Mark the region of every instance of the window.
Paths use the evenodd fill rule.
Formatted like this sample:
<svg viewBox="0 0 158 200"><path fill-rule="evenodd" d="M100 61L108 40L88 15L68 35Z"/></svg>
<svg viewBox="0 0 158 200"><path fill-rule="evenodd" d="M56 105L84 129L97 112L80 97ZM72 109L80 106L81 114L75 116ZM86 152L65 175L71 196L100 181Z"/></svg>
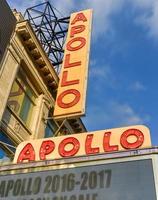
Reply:
<svg viewBox="0 0 158 200"><path fill-rule="evenodd" d="M55 136L55 132L57 131L58 127L58 126L52 117L52 114L54 110L53 106L49 111L48 115L48 119L46 119L46 122L45 135L44 137L46 138Z"/></svg>
<svg viewBox="0 0 158 200"><path fill-rule="evenodd" d="M8 156L11 157L13 156L15 152L15 148L11 147L15 145L13 143L8 136L2 131L0 129L0 159L1 159Z"/></svg>
<svg viewBox="0 0 158 200"><path fill-rule="evenodd" d="M58 128L56 124L53 119L49 119L47 122L45 130L45 138L52 137L53 137L55 133Z"/></svg>
<svg viewBox="0 0 158 200"><path fill-rule="evenodd" d="M26 75L23 73L18 73L18 75L13 84L10 95L8 101L8 105L20 118L28 127L30 124L33 107L35 106L35 96L28 82Z"/></svg>

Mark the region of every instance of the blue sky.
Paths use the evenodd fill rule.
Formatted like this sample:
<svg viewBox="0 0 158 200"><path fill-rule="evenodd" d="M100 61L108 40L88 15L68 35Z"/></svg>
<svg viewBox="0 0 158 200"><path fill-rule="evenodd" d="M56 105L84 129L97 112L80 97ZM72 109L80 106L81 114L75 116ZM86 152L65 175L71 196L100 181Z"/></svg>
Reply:
<svg viewBox="0 0 158 200"><path fill-rule="evenodd" d="M68 16L73 12L88 8L92 8L94 12L91 43L91 52L89 70L89 74L86 109L86 117L82 118L88 131L92 131L130 125L144 124L150 128L153 145L158 145L158 77L158 6L158 0L78 0L60 0L56 1L50 0L53 6L57 8L63 15ZM8 2L11 7L23 12L26 8L37 4L37 3L45 1L34 0L30 1L26 0L8 0Z"/></svg>

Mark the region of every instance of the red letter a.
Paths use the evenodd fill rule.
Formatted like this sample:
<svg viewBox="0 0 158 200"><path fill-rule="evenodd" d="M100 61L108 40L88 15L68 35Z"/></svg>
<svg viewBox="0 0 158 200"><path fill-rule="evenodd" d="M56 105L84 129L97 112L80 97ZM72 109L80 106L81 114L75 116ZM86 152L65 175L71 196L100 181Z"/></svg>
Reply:
<svg viewBox="0 0 158 200"><path fill-rule="evenodd" d="M83 22L87 21L87 19L83 13L78 13L75 17L71 23L71 25L73 25L78 21L83 21Z"/></svg>
<svg viewBox="0 0 158 200"><path fill-rule="evenodd" d="M35 152L33 147L32 144L28 143L22 150L19 155L18 158L17 163L20 163L24 161L22 160L35 161Z"/></svg>

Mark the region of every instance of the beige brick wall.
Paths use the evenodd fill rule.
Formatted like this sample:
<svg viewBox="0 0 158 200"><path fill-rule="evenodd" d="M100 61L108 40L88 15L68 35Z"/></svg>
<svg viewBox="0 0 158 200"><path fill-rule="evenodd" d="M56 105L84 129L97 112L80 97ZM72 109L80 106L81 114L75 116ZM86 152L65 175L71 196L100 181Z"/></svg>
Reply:
<svg viewBox="0 0 158 200"><path fill-rule="evenodd" d="M8 51L5 58L3 64L2 62L2 67L0 73L0 121L2 118L2 116L4 112L6 105L8 97L10 93L11 88L17 72L19 65L18 61L16 60L10 51Z"/></svg>

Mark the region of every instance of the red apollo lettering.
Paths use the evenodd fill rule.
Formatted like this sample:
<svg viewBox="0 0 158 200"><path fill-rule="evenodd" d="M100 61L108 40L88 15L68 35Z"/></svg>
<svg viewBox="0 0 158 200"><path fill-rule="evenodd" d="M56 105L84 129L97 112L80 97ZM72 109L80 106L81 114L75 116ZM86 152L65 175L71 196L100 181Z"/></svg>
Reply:
<svg viewBox="0 0 158 200"><path fill-rule="evenodd" d="M58 151L60 155L60 156L65 157L73 156L78 152L80 148L80 144L78 140L76 139L78 138L70 137L68 138L67 138L61 141L61 143L59 145ZM72 149L68 150L67 150L64 148L68 145L72 145Z"/></svg>
<svg viewBox="0 0 158 200"><path fill-rule="evenodd" d="M79 79L75 80L68 81L67 78L68 80L68 71L63 71L63 74L61 82L61 87L72 85L79 84Z"/></svg>
<svg viewBox="0 0 158 200"><path fill-rule="evenodd" d="M70 60L70 54L66 54L64 64L64 68L67 68L79 66L81 65L81 61L79 61L71 63Z"/></svg>
<svg viewBox="0 0 158 200"><path fill-rule="evenodd" d="M25 146L21 151L18 157L17 162L18 163L20 163L24 161L30 161L28 162L33 161L35 161L35 152L33 147L31 143L29 143L26 145Z"/></svg>
<svg viewBox="0 0 158 200"><path fill-rule="evenodd" d="M119 151L118 150L118 145L110 145L111 132L105 132L103 140L103 147L105 152Z"/></svg>
<svg viewBox="0 0 158 200"><path fill-rule="evenodd" d="M85 22L87 21L87 19L83 13L78 13L75 17L71 23L71 25L74 25L75 23L80 21Z"/></svg>
<svg viewBox="0 0 158 200"><path fill-rule="evenodd" d="M72 107L78 103L80 99L80 92L78 90L74 89L70 89L68 90L67 90L63 92L58 96L57 101L58 106L65 109ZM72 95L75 97L70 99L71 101L67 103L66 104L63 100L63 98L66 96L68 95Z"/></svg>
<svg viewBox="0 0 158 200"><path fill-rule="evenodd" d="M66 44L66 46L67 50L71 51L75 51L80 49L84 47L86 43L86 39L82 37L77 37L72 39Z"/></svg>
<svg viewBox="0 0 158 200"><path fill-rule="evenodd" d="M92 147L92 143L94 135L95 134L90 134L88 135L87 135L85 143L85 151L87 155L90 154L94 154L99 153L100 149L99 151L99 147Z"/></svg>
<svg viewBox="0 0 158 200"><path fill-rule="evenodd" d="M123 148L128 149L134 149L139 147L143 144L144 140L144 136L142 132L140 130L136 129L129 129L125 131L124 131L122 135L121 134L120 143L121 144ZM129 136L134 136L136 139L136 141L131 143L129 142L128 141L128 137L131 137Z"/></svg>
<svg viewBox="0 0 158 200"><path fill-rule="evenodd" d="M46 159L46 155L47 155L54 151L55 147L55 143L51 140L46 140L48 141L43 141L41 145L39 154L40 160L45 160Z"/></svg>
<svg viewBox="0 0 158 200"><path fill-rule="evenodd" d="M22 143L17 149L15 157L16 162L18 163L35 161L36 160L57 159L63 157L67 157L89 155L95 155L99 153L107 153L122 150L128 150L132 149L145 148L151 146L150 136L148 129L141 127L137 130L137 125L136 127L132 127L116 129L86 133L68 136L56 137L46 139L38 140L38 142L35 141Z"/></svg>
<svg viewBox="0 0 158 200"><path fill-rule="evenodd" d="M70 37L74 37L74 35L82 32L85 30L85 25L77 25L79 26L75 26L71 28Z"/></svg>

